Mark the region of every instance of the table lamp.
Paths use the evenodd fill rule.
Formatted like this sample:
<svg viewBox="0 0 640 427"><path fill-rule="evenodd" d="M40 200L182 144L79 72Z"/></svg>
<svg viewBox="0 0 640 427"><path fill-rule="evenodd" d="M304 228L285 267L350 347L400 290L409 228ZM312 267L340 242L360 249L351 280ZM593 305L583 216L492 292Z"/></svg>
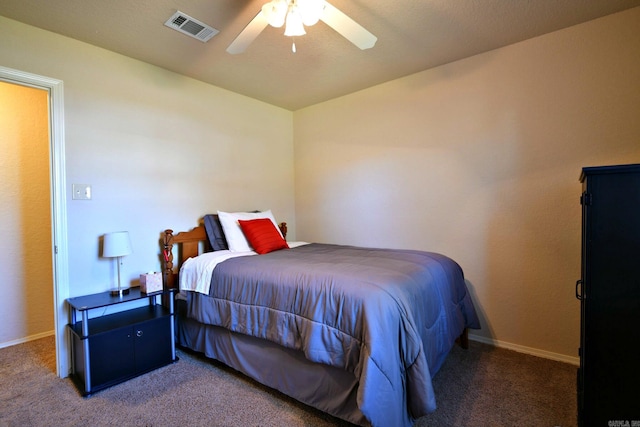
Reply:
<svg viewBox="0 0 640 427"><path fill-rule="evenodd" d="M121 231L119 232L105 233L103 243L103 256L110 258L117 258L118 285L117 289L111 289L111 296L119 296L121 297L129 293L129 287L122 288L121 283L121 279L120 266L122 261L122 257L132 253L131 244L128 231Z"/></svg>

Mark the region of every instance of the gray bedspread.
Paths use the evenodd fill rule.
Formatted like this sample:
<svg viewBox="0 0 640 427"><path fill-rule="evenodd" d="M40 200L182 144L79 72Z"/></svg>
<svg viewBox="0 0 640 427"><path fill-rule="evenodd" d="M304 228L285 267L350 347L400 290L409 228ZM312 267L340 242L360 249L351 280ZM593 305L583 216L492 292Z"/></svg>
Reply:
<svg viewBox="0 0 640 427"><path fill-rule="evenodd" d="M321 244L310 244L293 249L277 251L264 255L234 258L221 262L213 272L210 297L190 293L188 316L204 323L224 327L233 331L269 340L304 353L309 360L345 369L353 373L359 381L357 400L359 409L374 426L411 426L416 418L435 410L436 404L431 379L440 367L454 343L465 327L479 328L479 322L459 265L449 258L439 254L420 251L375 249Z"/></svg>

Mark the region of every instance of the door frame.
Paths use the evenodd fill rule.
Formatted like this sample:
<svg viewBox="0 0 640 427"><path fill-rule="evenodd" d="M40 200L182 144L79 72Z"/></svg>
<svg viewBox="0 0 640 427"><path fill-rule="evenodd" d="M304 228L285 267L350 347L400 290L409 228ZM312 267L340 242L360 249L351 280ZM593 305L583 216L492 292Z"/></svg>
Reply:
<svg viewBox="0 0 640 427"><path fill-rule="evenodd" d="M51 211L52 248L54 321L54 326L56 350L56 373L60 378L68 377L70 370L70 355L68 341L68 336L65 329L69 316L65 302L69 295L68 276L69 278L66 201L65 192L66 185L64 119L63 81L0 66L0 80L9 83L46 90L48 92L49 130L50 195Z"/></svg>

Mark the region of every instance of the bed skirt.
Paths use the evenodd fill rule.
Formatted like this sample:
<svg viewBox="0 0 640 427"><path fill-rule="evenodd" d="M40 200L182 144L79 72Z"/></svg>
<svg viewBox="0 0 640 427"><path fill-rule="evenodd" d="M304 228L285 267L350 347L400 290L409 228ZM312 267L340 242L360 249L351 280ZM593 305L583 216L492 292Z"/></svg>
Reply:
<svg viewBox="0 0 640 427"><path fill-rule="evenodd" d="M285 348L273 342L233 332L217 326L202 324L184 316L185 306L184 300L177 300L177 344L203 354L208 357L217 360L259 382L299 401L334 416L358 425L369 426L370 424L358 408L356 400L358 385L358 381L352 373L327 365L314 363L305 358L302 352Z"/></svg>

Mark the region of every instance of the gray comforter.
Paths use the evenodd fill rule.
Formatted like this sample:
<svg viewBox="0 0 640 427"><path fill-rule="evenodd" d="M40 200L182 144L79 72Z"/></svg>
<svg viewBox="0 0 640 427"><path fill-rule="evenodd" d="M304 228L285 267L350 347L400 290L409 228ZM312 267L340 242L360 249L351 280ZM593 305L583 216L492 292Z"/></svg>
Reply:
<svg viewBox="0 0 640 427"><path fill-rule="evenodd" d="M188 316L204 323L224 327L233 331L269 340L304 353L309 360L345 369L354 373L359 382L357 401L360 410L374 426L411 426L415 419L435 410L436 404L431 379L440 367L456 339L465 327L479 328L479 323L460 268L452 259L439 254L420 251L375 249L319 244L310 244L293 249L277 251L265 255L233 258L220 263L214 270L209 298L191 298Z"/></svg>

